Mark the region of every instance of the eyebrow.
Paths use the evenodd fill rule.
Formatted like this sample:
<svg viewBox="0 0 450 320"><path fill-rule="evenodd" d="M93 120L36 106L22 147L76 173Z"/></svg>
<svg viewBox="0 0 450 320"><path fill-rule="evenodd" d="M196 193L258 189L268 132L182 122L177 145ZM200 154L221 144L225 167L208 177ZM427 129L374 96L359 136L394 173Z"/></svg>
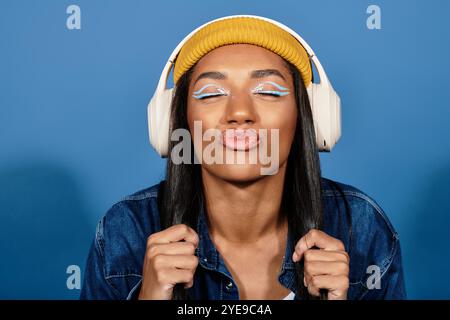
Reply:
<svg viewBox="0 0 450 320"><path fill-rule="evenodd" d="M267 77L273 75L273 76L277 76L283 79L284 80L286 80L284 76L283 76L281 72L275 69L264 69L260 70L255 70L251 72L251 78L262 78ZM200 80L201 79L207 78L211 79L220 80L226 79L227 77L226 75L220 72L216 71L211 71L209 72L205 72L199 75L195 81L194 84Z"/></svg>
<svg viewBox="0 0 450 320"><path fill-rule="evenodd" d="M227 78L226 75L220 72L214 71L210 71L212 72L205 72L199 75L194 83L194 84L200 80L201 79L206 78L218 80L226 79Z"/></svg>
<svg viewBox="0 0 450 320"><path fill-rule="evenodd" d="M251 73L251 78L261 78L273 75L281 78L284 80L286 80L284 76L283 76L281 72L275 69L264 69L262 70L256 70Z"/></svg>

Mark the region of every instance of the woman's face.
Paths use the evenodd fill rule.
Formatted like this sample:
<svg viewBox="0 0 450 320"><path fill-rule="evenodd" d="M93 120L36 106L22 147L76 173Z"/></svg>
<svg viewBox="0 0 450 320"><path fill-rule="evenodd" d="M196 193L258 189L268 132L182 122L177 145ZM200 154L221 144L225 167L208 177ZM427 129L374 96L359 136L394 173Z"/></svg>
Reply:
<svg viewBox="0 0 450 320"><path fill-rule="evenodd" d="M261 169L276 166L274 173L285 168L296 128L297 110L292 76L284 60L276 54L266 49L257 46L245 44L234 44L220 47L210 52L198 61L193 71L189 87L187 112L189 128L193 139L197 158L202 160L202 169L215 176L228 181L247 182L264 177ZM222 132L219 138L205 141L204 134L209 129L217 129L213 132ZM216 164L205 160L205 154L225 160ZM267 165L267 157L264 161L260 153L267 153L272 163ZM263 140L267 142L268 152L263 151ZM212 141L216 141L215 151L211 151ZM250 156L258 154L256 163ZM259 129L267 129L266 140L263 135L264 130ZM278 138L272 134L277 132L278 128ZM194 120L198 124L195 131ZM201 131L197 128L201 123Z"/></svg>

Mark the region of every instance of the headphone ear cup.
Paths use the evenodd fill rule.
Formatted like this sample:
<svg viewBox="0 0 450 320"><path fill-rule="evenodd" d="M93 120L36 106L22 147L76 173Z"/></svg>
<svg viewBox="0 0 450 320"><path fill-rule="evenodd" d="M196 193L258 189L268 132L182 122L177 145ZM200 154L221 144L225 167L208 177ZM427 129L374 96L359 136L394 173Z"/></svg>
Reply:
<svg viewBox="0 0 450 320"><path fill-rule="evenodd" d="M151 144L161 157L167 157L168 153L169 141L170 119L172 96L173 98L173 88L165 89L161 92L156 92L150 101L147 109L149 138Z"/></svg>
<svg viewBox="0 0 450 320"><path fill-rule="evenodd" d="M340 103L340 99L331 86L325 86L320 83L311 83L307 89L308 95L310 102L313 118L316 137L316 143L319 151L325 151L330 152L340 137L341 133Z"/></svg>
<svg viewBox="0 0 450 320"><path fill-rule="evenodd" d="M337 93L333 90L332 89L331 95L332 93L331 105L332 109L331 110L335 112L333 113L332 114L332 118L334 126L332 126L331 137L330 137L333 142L333 146L337 143L341 136L341 105L340 98Z"/></svg>

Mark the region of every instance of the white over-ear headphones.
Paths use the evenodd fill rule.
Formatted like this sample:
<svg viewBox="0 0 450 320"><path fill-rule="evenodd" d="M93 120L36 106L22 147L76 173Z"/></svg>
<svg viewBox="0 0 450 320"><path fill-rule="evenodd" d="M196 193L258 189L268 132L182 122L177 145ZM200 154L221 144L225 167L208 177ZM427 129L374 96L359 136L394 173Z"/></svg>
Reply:
<svg viewBox="0 0 450 320"><path fill-rule="evenodd" d="M317 144L319 151L331 151L341 135L341 127L340 98L334 90L320 62L309 45L295 32L288 27L276 21L264 17L249 15L234 15L220 18L209 22L199 27L193 31L182 40L171 54L162 72L155 92L148 106L148 123L150 143L154 148L162 157L166 157L168 154L170 121L170 112L173 93L173 88L167 88L167 79L178 55L186 41L190 38L200 29L209 24L220 20L238 17L251 17L263 20L271 23L279 27L288 32L299 41L302 46L304 47L317 70L320 78L320 83L311 83L307 88L309 98L313 117Z"/></svg>

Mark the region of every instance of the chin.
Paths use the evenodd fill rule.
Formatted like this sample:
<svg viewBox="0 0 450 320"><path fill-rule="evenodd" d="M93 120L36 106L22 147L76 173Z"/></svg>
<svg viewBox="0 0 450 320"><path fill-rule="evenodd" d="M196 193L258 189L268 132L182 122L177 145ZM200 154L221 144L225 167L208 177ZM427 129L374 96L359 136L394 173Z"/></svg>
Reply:
<svg viewBox="0 0 450 320"><path fill-rule="evenodd" d="M202 167L206 170L209 174L217 177L225 181L236 183L247 183L255 181L267 177L267 175L262 175L261 170L262 166L257 164L230 164L220 165L214 164L216 165L206 165Z"/></svg>

